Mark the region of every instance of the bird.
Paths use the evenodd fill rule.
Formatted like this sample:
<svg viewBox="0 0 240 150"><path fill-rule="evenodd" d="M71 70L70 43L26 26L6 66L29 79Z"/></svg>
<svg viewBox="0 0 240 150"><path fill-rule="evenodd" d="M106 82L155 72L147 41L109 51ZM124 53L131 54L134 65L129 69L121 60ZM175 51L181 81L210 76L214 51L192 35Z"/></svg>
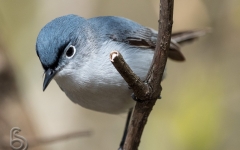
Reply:
<svg viewBox="0 0 240 150"><path fill-rule="evenodd" d="M55 19L46 24L40 31L37 37L36 44L36 51L40 61L44 70L43 92L54 78L60 88L71 101L80 105L85 108L96 111L113 114L118 114L126 112L135 105L135 101L131 97L132 91L124 80L109 60L109 55L111 51L118 50L135 74L139 76L143 81L147 73L154 55L154 50L156 46L158 31L141 25L126 18L114 16L101 16L88 19L73 14L69 14ZM168 57L177 61L185 61L184 56L180 50L180 45L193 40L203 35L206 31L197 30L195 31L186 31L174 33L172 35Z"/></svg>
<svg viewBox="0 0 240 150"><path fill-rule="evenodd" d="M37 37L36 44L36 52L44 71L43 91L46 89L50 82L54 79L60 88L71 101L85 108L96 111L113 114L120 114L128 111L128 115L122 139L120 145L119 150L123 149L124 142L127 134L129 121L132 113L132 109L136 102L131 98L132 91L122 77L114 67L109 58L110 53L115 50L120 52L126 62L137 76L144 80L150 67L153 57L157 41L158 31L151 28L146 27L126 18L114 16L102 16L86 19L77 15L69 14L52 20L41 29ZM170 59L181 62L186 59L180 50L180 46L196 39L207 32L204 30L189 30L172 34L168 56Z"/></svg>

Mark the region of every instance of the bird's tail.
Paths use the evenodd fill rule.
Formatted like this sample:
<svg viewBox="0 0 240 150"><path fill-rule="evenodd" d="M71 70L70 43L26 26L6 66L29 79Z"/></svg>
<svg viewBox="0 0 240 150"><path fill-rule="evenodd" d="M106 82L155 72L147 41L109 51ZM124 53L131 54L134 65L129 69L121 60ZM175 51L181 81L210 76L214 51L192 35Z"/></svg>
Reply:
<svg viewBox="0 0 240 150"><path fill-rule="evenodd" d="M210 31L208 30L197 30L193 31L189 30L190 31L185 31L173 33L171 37L171 42L169 51L168 56L171 59L178 61L184 61L185 59L185 58L181 51L180 52L180 48L183 44L191 42L200 37L204 35Z"/></svg>

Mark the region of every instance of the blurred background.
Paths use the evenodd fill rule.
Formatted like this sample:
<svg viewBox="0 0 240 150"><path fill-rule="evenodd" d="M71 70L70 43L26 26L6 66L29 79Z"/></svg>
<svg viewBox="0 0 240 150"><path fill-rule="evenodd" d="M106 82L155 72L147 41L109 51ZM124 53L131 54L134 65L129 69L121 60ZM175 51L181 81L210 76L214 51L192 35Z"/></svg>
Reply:
<svg viewBox="0 0 240 150"><path fill-rule="evenodd" d="M53 81L45 92L42 91L43 71L35 50L36 37L43 26L54 18L68 14L77 14L86 18L106 15L123 16L146 26L157 29L158 25L159 0L124 0L120 1L114 0L43 0L39 1L25 0L0 0L0 149L9 150L9 133L12 127L18 126L23 130L19 133L29 141L29 150L63 150L67 149L76 150L113 150L118 148L124 127L126 114L118 115L111 115L87 110L71 102ZM240 41L240 1L236 0L175 0L173 32L192 29L212 29L211 33L188 45L183 46L182 50L187 60L181 64L169 60L167 64L167 76L163 83L162 99L158 101L154 108L145 128L139 149L146 150L238 150L240 146L240 82L239 78L240 70L237 66L240 62ZM41 143L33 144L34 139L52 139L71 133L91 130L91 135L66 139L48 144Z"/></svg>

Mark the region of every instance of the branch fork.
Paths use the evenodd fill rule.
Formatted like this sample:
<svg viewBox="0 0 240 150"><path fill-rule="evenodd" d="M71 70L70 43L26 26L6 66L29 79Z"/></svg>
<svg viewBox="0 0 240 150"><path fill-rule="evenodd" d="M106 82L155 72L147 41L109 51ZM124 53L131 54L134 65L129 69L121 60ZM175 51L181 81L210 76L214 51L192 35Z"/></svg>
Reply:
<svg viewBox="0 0 240 150"><path fill-rule="evenodd" d="M127 135L123 150L137 150L140 142L141 136L149 115L157 99L161 93L162 88L160 84L162 79L168 55L168 51L170 46L172 27L173 21L173 8L174 0L160 0L160 5L158 34L156 47L152 63L147 75L145 82L141 81L139 77L135 74L124 60L121 54L117 51L111 52L110 57L111 62L131 88L133 90L134 94L138 99L142 100L141 102L137 102L134 109L131 122L129 126Z"/></svg>

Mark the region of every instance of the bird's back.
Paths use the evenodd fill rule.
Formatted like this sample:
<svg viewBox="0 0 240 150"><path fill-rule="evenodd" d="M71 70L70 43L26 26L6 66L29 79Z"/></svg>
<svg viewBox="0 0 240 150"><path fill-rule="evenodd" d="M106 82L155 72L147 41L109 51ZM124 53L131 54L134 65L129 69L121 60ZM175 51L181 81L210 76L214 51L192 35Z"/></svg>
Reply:
<svg viewBox="0 0 240 150"><path fill-rule="evenodd" d="M92 28L97 35L101 35L100 40L102 40L108 38L116 42L120 42L124 43L129 44L132 46L140 46L149 48L153 48L156 43L157 32L149 28L147 28L137 23L126 18L113 16L100 16L102 17L97 17L88 19L87 21L91 24Z"/></svg>

